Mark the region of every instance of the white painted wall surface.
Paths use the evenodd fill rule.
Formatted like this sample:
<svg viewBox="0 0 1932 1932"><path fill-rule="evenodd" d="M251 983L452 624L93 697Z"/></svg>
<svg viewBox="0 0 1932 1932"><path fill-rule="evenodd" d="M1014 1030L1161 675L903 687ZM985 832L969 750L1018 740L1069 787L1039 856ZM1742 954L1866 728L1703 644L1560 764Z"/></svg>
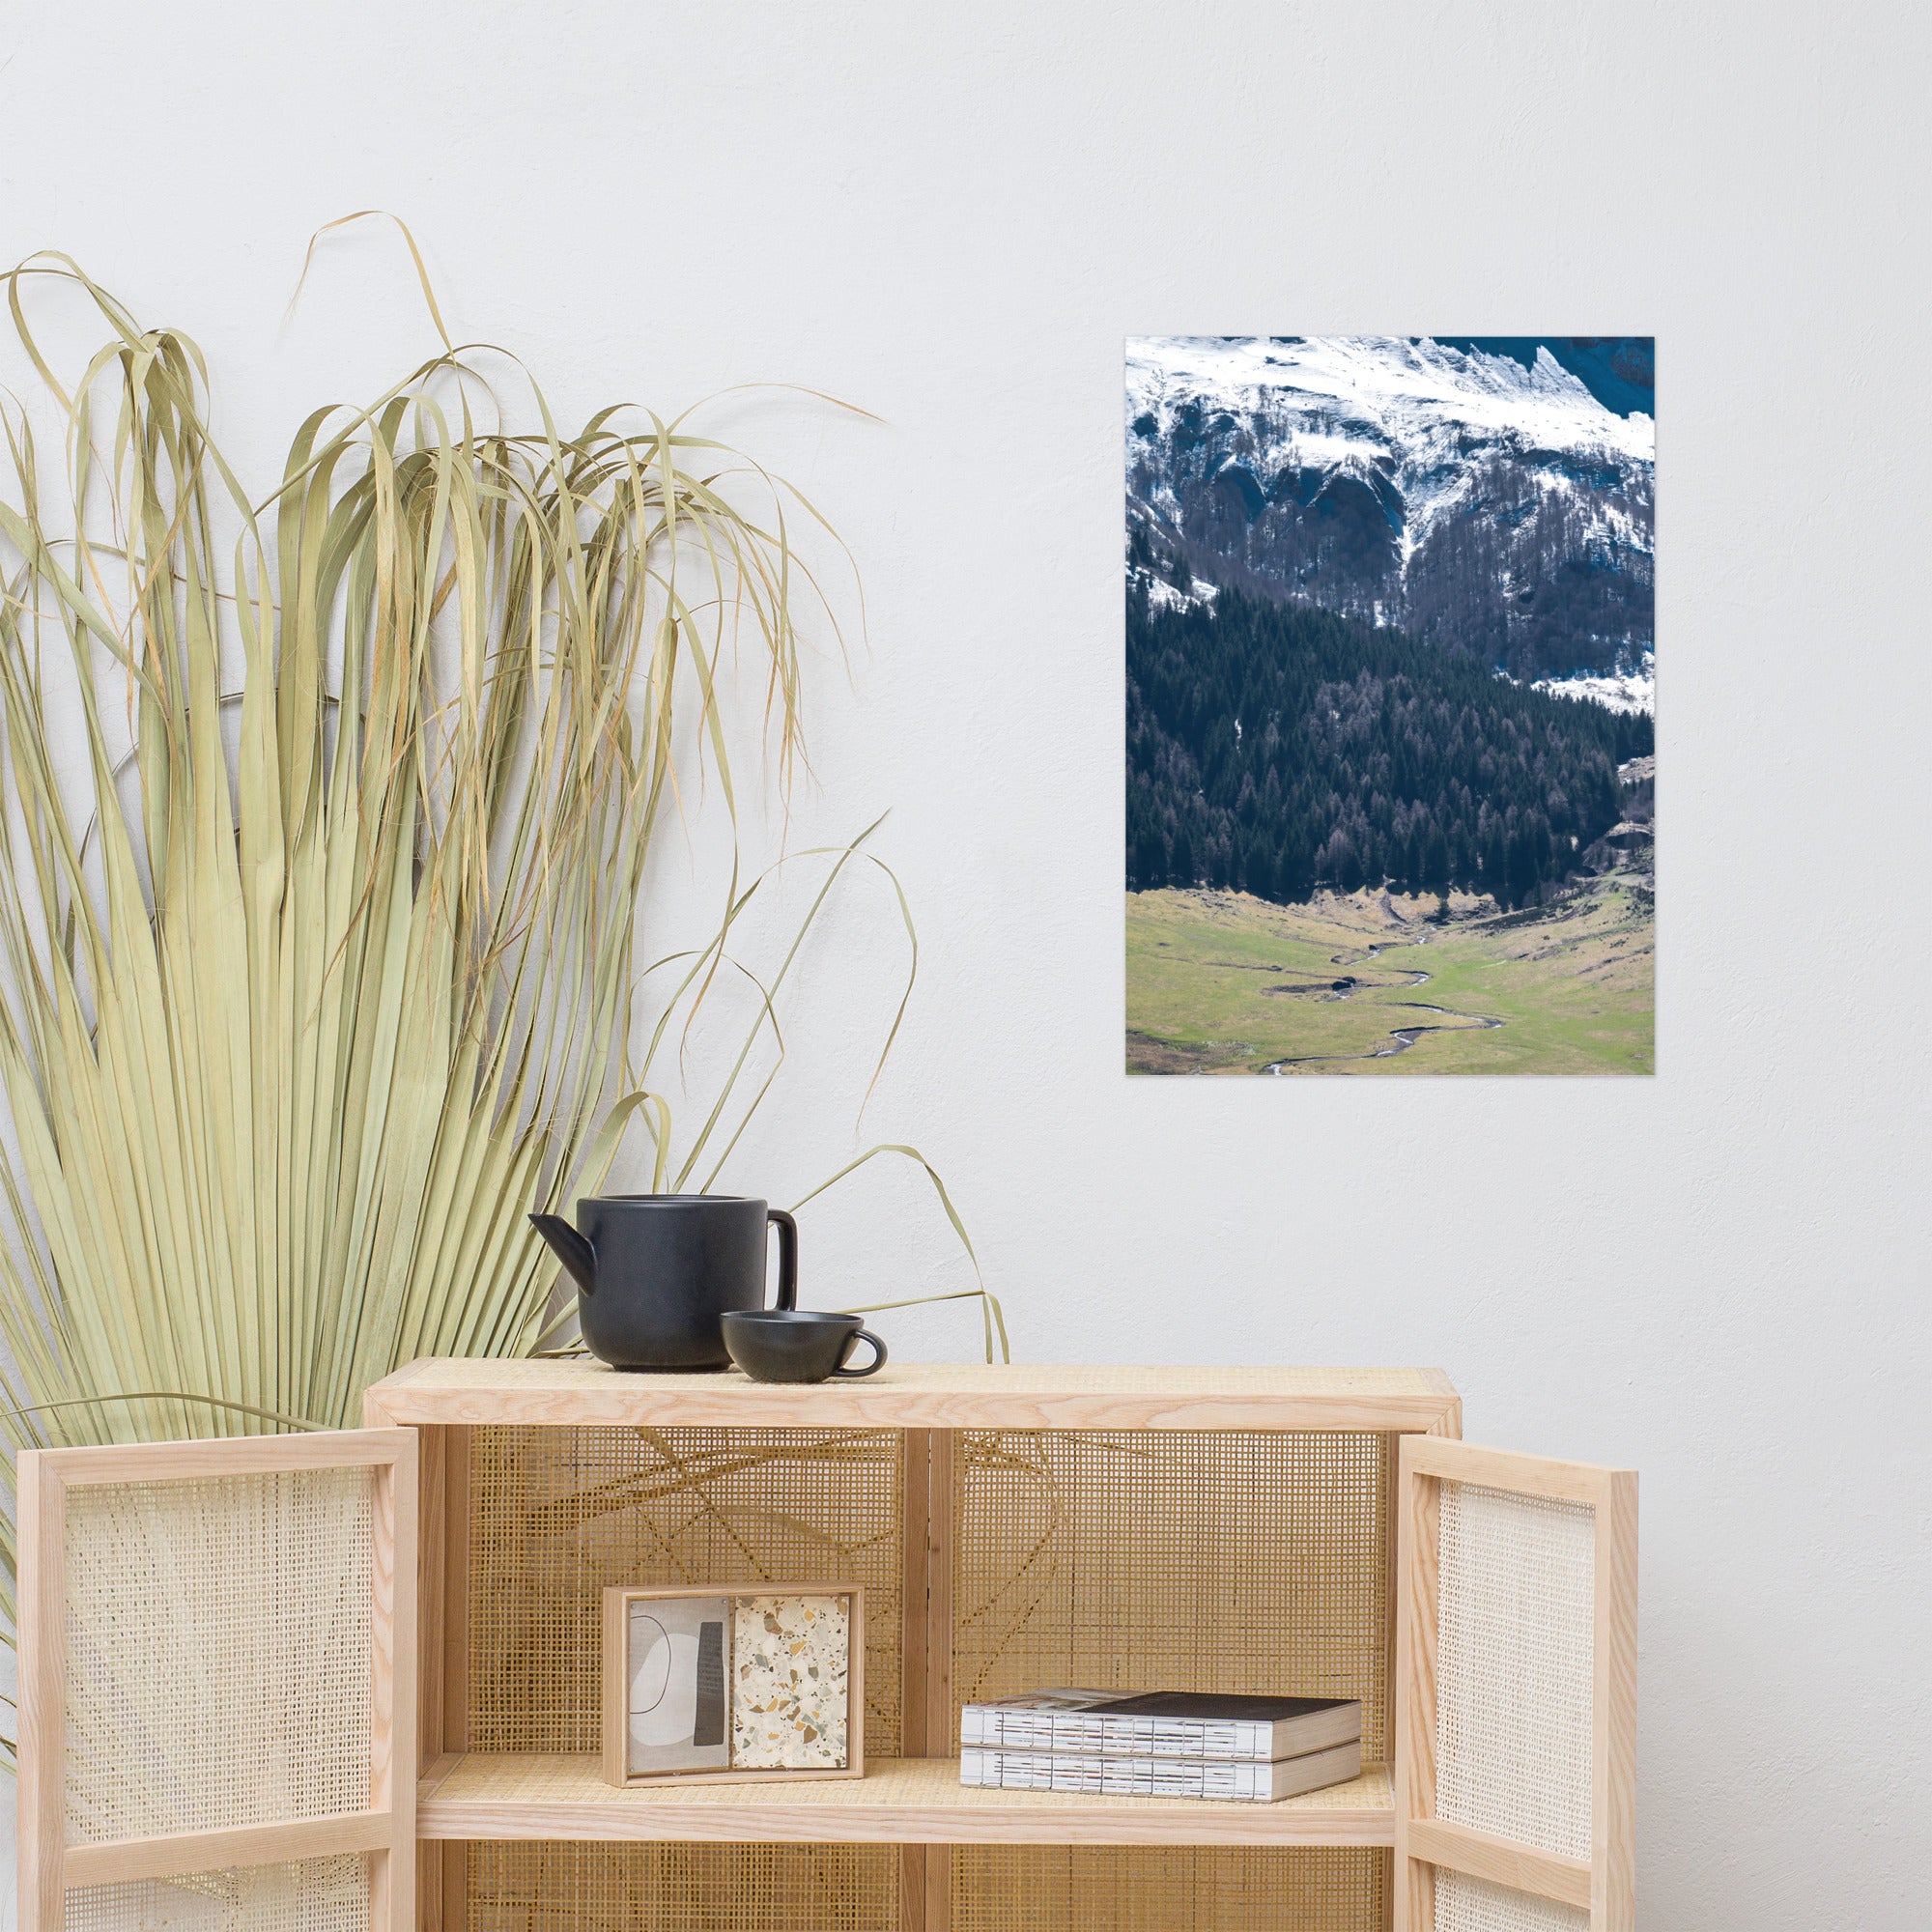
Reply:
<svg viewBox="0 0 1932 1932"><path fill-rule="evenodd" d="M1439 1362L1464 1391L1471 1437L1643 1470L1640 1899L1656 1932L1914 1932L1932 1920L1932 1444L1926 1249L1927 702L1926 22L1914 11L1802 5L899 6L150 5L13 9L0 52L0 256L53 245L210 352L229 448L264 482L312 402L365 397L434 346L398 246L372 227L330 243L293 322L283 316L310 231L364 206L400 212L421 237L454 328L525 354L567 413L628 394L672 409L735 381L783 379L853 398L886 427L753 392L716 422L809 489L865 569L872 642L848 686L828 653L811 682L819 792L801 806L801 837L850 833L890 805L880 842L917 905L924 966L906 1033L864 1134L918 1141L951 1179L1025 1356L1039 1360ZM1659 337L1662 799L1659 1077L1652 1081L1132 1082L1121 1074L1121 339L1129 332L1431 330L1649 330ZM788 1201L854 1149L855 1065L883 1027L895 944L890 903L869 890L843 902L792 1008L792 1084L731 1179ZM806 1214L808 1299L868 1300L968 1281L917 1178L878 1172ZM906 1353L969 1354L977 1330L959 1308L888 1320Z"/></svg>

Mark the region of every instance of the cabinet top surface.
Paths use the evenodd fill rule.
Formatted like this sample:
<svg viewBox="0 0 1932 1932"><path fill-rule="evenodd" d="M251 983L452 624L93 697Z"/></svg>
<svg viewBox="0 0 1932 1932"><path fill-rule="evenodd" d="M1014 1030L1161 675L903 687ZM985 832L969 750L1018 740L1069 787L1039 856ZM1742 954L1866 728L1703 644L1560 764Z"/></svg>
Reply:
<svg viewBox="0 0 1932 1932"><path fill-rule="evenodd" d="M737 1372L679 1375L622 1372L582 1357L536 1360L425 1359L408 1365L370 1389L367 1421L395 1423L524 1426L571 1424L949 1428L1432 1429L1459 1434L1460 1402L1442 1371L1417 1368L999 1366L893 1363L875 1376L803 1386L755 1383Z"/></svg>

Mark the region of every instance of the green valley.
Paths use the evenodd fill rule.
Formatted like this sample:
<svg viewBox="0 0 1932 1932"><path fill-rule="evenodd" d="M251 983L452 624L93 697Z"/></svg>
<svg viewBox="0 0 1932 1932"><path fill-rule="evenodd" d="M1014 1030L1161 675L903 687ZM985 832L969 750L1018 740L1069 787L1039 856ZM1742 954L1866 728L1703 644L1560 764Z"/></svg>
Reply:
<svg viewBox="0 0 1932 1932"><path fill-rule="evenodd" d="M1305 904L1280 905L1228 890L1172 889L1126 894L1126 1067L1142 1074L1647 1073L1654 1071L1654 898L1646 874L1613 870L1548 905L1499 913L1492 899L1453 895L1447 923L1436 923L1437 899L1377 892L1322 893Z"/></svg>

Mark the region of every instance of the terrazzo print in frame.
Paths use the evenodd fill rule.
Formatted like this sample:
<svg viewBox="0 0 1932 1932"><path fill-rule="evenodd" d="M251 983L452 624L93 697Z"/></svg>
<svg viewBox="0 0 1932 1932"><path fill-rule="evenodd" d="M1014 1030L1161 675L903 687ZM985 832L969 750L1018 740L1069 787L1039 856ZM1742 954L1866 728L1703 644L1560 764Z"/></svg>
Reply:
<svg viewBox="0 0 1932 1932"><path fill-rule="evenodd" d="M731 1697L732 1761L734 1768L845 1769L848 1760L851 1634L848 1600L841 1596L772 1596L739 1598L734 1605Z"/></svg>

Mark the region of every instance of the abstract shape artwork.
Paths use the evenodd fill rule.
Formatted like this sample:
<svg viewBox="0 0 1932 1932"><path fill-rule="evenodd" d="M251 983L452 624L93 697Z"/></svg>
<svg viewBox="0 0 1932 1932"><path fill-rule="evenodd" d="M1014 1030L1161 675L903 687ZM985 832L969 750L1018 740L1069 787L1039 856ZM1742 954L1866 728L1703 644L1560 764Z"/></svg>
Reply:
<svg viewBox="0 0 1932 1932"><path fill-rule="evenodd" d="M731 1612L730 1600L720 1598L672 1597L630 1604L629 1769L638 1774L724 1768L730 1762L724 1678L724 1642Z"/></svg>

